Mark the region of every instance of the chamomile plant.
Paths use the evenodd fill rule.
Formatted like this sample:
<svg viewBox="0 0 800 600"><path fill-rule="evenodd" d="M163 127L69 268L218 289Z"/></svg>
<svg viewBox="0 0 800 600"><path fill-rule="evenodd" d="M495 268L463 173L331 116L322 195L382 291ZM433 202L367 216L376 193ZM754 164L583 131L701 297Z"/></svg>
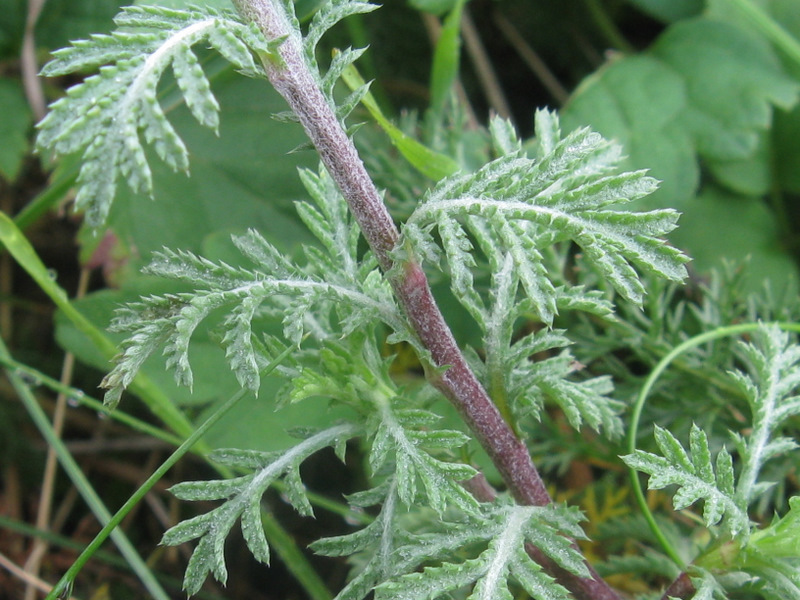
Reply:
<svg viewBox="0 0 800 600"><path fill-rule="evenodd" d="M417 197L403 223L395 223L356 149L346 116L370 93L364 84L341 99L335 85L364 50L339 51L324 71L316 60L317 43L342 18L377 8L360 0L327 0L304 28L296 18L291 0L234 0L237 12L133 6L120 12L115 33L91 37L57 53L44 70L45 76L99 69L55 103L39 127L38 148L56 155L77 154L82 162L75 201L93 226L101 226L121 184L144 196L154 194L149 161L153 155L177 172L190 170L189 152L158 101L158 83L170 67L186 105L199 124L216 130L220 109L194 48L203 45L224 56L243 76L267 78L290 106L284 120L300 122L319 155L320 168L298 173L309 198L296 204L297 214L314 239L297 255L285 255L269 241L269 232L249 230L232 238L242 260L236 267L175 248L154 253L146 272L189 284L191 291L144 298L120 310L111 328L128 334L114 368L104 380L107 404L115 407L146 359L160 352L179 385L193 386L190 342L201 323L214 322L229 367L242 389L258 394L263 370L289 343L298 349L277 368L287 381L277 405L323 396L350 416L322 430L296 432L299 442L282 452L217 449L209 457L242 476L177 484L171 491L183 501L217 500L220 506L175 525L164 534L163 544L197 541L183 581L187 593L197 593L209 575L226 582L225 539L238 521L251 554L266 564L272 554L262 526L262 495L278 482L286 499L302 516L314 514L299 468L309 456L329 446L342 458L348 442L364 451L369 487L346 498L355 509L372 511L372 521L352 533L317 540L310 548L321 555L354 557L354 573L335 598L429 599L449 597L614 600L620 597L579 550L585 536L580 509L555 501L532 460L525 433L558 412L575 431L618 445L626 429L626 399L616 395L611 375L582 370L583 352L558 325L574 315L612 331L617 303L640 308L653 281L682 282L687 258L664 240L679 219L672 209L630 212L625 205L654 191L658 183L642 171L619 173L622 148L586 129L563 134L556 113L538 111L535 142L523 144L508 121L492 119L487 135L490 159L481 167L444 175ZM796 395L798 349L784 333L768 327L741 354L749 369L735 376L752 411L752 431L731 438L737 455L720 448L713 459L707 436L698 426L691 429L688 451L666 428L655 429L658 452L634 451L625 458L628 465L650 475L652 488L676 485L676 508L704 501L703 524L737 546L735 565L764 596L798 591L796 514L790 512L765 529L751 521L747 507L770 485L758 479L769 459L796 449L787 429L800 410ZM704 598L725 595L726 556L720 544L701 554L680 596ZM460 348L427 282L430 274L448 281L451 294L469 316L482 343ZM413 350L425 382L405 382L392 373L394 347ZM436 411L441 398L452 403L463 424L455 426ZM476 465L491 464L503 493L491 491ZM765 559L780 545L783 563L767 565Z"/></svg>

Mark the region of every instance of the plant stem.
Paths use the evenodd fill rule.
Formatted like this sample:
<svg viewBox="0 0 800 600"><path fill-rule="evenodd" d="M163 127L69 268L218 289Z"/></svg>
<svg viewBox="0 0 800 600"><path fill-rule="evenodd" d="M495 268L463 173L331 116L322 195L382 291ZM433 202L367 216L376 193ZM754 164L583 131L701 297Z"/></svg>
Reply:
<svg viewBox="0 0 800 600"><path fill-rule="evenodd" d="M428 379L457 409L497 468L515 499L523 505L546 505L552 501L531 459L525 444L516 437L467 364L433 297L427 278L419 262L410 254L398 264L393 254L400 239L400 234L363 164L353 143L342 127L333 108L322 93L304 58L301 34L295 29L279 0L234 0L234 4L243 16L257 25L268 40L286 38L278 50L280 60L265 60L264 64L269 80L294 111L317 150L323 163L340 189L417 336L431 354L434 368L428 370ZM568 574L560 574L561 583L582 600L618 600L617 594L593 571L593 578L581 578Z"/></svg>

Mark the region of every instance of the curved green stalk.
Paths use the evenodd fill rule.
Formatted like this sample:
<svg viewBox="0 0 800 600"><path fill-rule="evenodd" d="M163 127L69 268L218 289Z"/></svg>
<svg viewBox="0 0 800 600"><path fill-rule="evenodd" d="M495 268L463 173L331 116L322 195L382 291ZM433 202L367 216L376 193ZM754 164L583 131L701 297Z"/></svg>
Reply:
<svg viewBox="0 0 800 600"><path fill-rule="evenodd" d="M747 21L751 25L765 36L789 58L800 67L800 42L777 22L765 11L750 0L728 0L729 4L743 16Z"/></svg>
<svg viewBox="0 0 800 600"><path fill-rule="evenodd" d="M645 403L655 383L661 375L677 357L689 350L707 342L726 337L738 335L756 330L764 324L756 322L752 322L719 328L693 337L680 344L662 358L647 378L641 390L633 407L627 443L627 450L629 454L635 453L640 418ZM685 562L661 530L647 504L636 470L629 469L630 477L636 501L652 532L665 553L683 572L686 568ZM800 324L796 323L781 322L774 324L782 329L788 331L800 332Z"/></svg>
<svg viewBox="0 0 800 600"><path fill-rule="evenodd" d="M11 370L6 370L7 375L22 402L39 430L48 443L55 451L62 466L92 511L101 523L108 523L111 519L111 515L61 440L56 434L51 425L46 414L36 400L28 384L18 374ZM116 545L149 592L156 600L169 600L169 597L158 582L150 569L121 530L114 530L111 534ZM4 342L0 338L0 356L5 358L9 356L8 350ZM51 593L53 599L62 597Z"/></svg>

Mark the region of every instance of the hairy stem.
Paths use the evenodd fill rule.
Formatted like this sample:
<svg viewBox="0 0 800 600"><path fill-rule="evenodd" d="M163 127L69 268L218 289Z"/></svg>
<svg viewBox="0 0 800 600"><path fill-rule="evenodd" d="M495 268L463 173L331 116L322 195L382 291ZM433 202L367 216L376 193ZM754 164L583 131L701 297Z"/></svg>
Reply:
<svg viewBox="0 0 800 600"><path fill-rule="evenodd" d="M333 108L326 99L305 61L300 33L294 29L279 0L233 0L244 18L254 21L268 39L286 38L279 48L280 60L265 60L264 65L271 83L290 105L318 152L322 161L341 191L382 269L388 278L409 321L424 346L430 351L435 368L427 370L429 381L452 402L495 464L516 500L525 505L547 505L551 499L531 459L525 444L516 437L467 364L431 293L427 278L421 266L413 256L406 257L401 264L396 264L392 254L400 239L399 232L363 164L353 143L341 126ZM563 584L579 598L586 600L618 600L617 594L592 571L594 578L582 579L569 574L559 574Z"/></svg>

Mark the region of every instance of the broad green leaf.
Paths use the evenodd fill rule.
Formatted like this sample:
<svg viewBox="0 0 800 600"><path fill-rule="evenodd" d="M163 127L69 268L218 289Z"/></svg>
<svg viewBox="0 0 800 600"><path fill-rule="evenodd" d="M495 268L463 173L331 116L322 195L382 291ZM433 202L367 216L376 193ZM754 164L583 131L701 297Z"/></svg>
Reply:
<svg viewBox="0 0 800 600"><path fill-rule="evenodd" d="M632 4L644 12L666 23L670 23L700 14L705 5L705 0L627 0Z"/></svg>
<svg viewBox="0 0 800 600"><path fill-rule="evenodd" d="M751 156L756 150L759 131L769 128L772 118L772 107L790 108L797 101L798 83L787 76L774 52L763 40L735 26L705 18L701 18L673 25L659 38L648 53L684 77L688 104L680 119L693 138L699 153L707 159L727 160Z"/></svg>
<svg viewBox="0 0 800 600"><path fill-rule="evenodd" d="M28 107L21 85L16 81L6 78L0 78L0 123L0 167L0 177L10 182L16 178L22 165L22 161L29 148L29 132L32 126L32 116Z"/></svg>
<svg viewBox="0 0 800 600"><path fill-rule="evenodd" d="M751 193L764 190L769 166L761 143L771 123L774 107L790 108L797 100L798 84L784 71L776 54L763 40L736 26L706 18L698 18L671 25L650 49L639 56L617 59L582 83L563 112L563 120L568 129L588 124L605 136L619 140L630 158L627 164L635 168L649 168L652 175L662 180L661 189L650 197L651 206L670 206L684 211L699 185L699 158L707 162L718 181L736 191Z"/></svg>
<svg viewBox="0 0 800 600"><path fill-rule="evenodd" d="M778 242L778 223L761 198L737 196L711 186L685 207L680 226L671 236L672 242L691 255L696 269L700 272L707 272L711 269L718 268L726 261L739 265L750 264L745 274L751 289L759 288L766 281L771 281L774 289L779 290L789 278L797 275L797 267Z"/></svg>
<svg viewBox="0 0 800 600"><path fill-rule="evenodd" d="M796 5L780 1L764 2L755 2L751 0L708 0L708 7L707 14L715 18L736 24L744 29L761 35L780 51L787 64L796 74L800 68L800 39L797 35ZM792 28L786 29L787 22Z"/></svg>
<svg viewBox="0 0 800 600"><path fill-rule="evenodd" d="M659 61L647 55L624 57L612 61L582 83L570 99L562 114L562 126L567 130L589 125L605 138L618 140L628 158L623 164L625 168L648 168L650 174L661 182L658 190L638 204L649 207L662 206L684 207L678 200L693 196L699 183L699 169L691 137L678 121L679 114L686 109L687 100L685 84L680 75Z"/></svg>
<svg viewBox="0 0 800 600"><path fill-rule="evenodd" d="M718 183L734 193L747 196L762 196L769 193L773 184L774 157L772 155L774 151L771 147L770 132L761 130L758 134L757 145L752 155L740 159L720 160L709 160L704 163Z"/></svg>

